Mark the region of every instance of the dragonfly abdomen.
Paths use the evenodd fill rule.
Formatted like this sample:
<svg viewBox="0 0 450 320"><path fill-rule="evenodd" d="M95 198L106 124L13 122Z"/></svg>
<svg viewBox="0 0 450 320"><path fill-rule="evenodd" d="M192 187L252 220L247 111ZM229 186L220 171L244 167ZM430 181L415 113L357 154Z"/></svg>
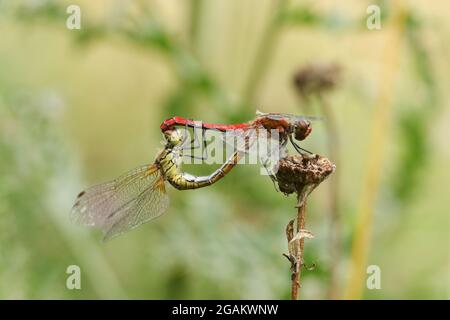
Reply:
<svg viewBox="0 0 450 320"><path fill-rule="evenodd" d="M168 119L163 122L160 127L161 131L163 132L174 129L174 127L185 127L207 129L216 130L224 132L232 130L237 130L241 129L245 130L251 128L251 124L247 123L232 124L230 125L221 124L205 123L184 118L180 117L174 117L169 119Z"/></svg>
<svg viewBox="0 0 450 320"><path fill-rule="evenodd" d="M159 161L160 168L166 180L174 187L179 190L183 190L196 189L212 185L213 184L223 178L236 164L239 157L237 152L226 162L219 168L211 174L207 176L194 176L181 170L181 154L176 153L176 150L162 155Z"/></svg>

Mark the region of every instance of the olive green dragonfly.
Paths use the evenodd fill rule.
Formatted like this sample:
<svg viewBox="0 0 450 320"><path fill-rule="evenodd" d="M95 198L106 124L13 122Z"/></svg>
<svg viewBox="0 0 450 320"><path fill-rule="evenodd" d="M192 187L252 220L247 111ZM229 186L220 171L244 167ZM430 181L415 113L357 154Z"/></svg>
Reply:
<svg viewBox="0 0 450 320"><path fill-rule="evenodd" d="M237 150L216 170L208 176L196 176L181 171L183 152L186 148L187 135L178 129L164 131L165 147L157 156L153 164L149 164L138 167L112 181L94 186L79 193L71 212L71 220L80 224L101 229L104 233L105 241L162 215L167 209L169 205L169 198L166 192L165 181L169 182L175 188L181 190L196 189L212 185L224 177L238 162L240 158L245 152Z"/></svg>

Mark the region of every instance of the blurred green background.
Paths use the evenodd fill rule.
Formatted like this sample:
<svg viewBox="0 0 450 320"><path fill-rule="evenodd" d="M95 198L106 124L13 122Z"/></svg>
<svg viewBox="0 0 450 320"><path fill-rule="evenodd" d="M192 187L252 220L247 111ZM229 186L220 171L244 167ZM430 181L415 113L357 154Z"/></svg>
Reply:
<svg viewBox="0 0 450 320"><path fill-rule="evenodd" d="M252 120L255 110L320 115L325 120L313 122L314 131L304 144L305 148L329 157L338 164L336 173L315 190L309 200L307 227L316 237L305 244L305 263L317 265L313 271L303 271L301 299L343 298L351 282L351 254L355 232L368 235L367 259L361 268L377 264L381 269L381 290L364 289L359 299L449 299L449 212L450 150L448 141L450 117L448 89L450 85L450 7L447 1L364 1L180 0L24 1L0 0L0 298L71 299L91 298L286 299L290 297L289 263L281 254L286 251L285 226L295 215L295 198L276 193L269 178L259 175L259 166L239 166L217 185L194 191L178 191L168 187L172 205L165 216L104 244L100 232L70 224L68 215L77 193L86 187L113 178L138 165L152 162L162 139L159 126L163 119L176 115L210 122L229 123ZM340 66L328 86L317 86L302 95L292 79L301 70L323 82L331 65ZM75 264L82 268L82 290L66 289L66 267ZM381 6L382 30L366 29L367 7L372 4ZM67 5L78 4L81 8L81 30L66 29ZM372 199L373 219L363 229L357 225L361 199ZM217 166L185 166L186 171L208 173ZM330 230L339 232L340 245L330 245ZM383 160L376 170L367 165L373 155ZM378 117L381 130L371 139L371 128ZM371 192L369 179L371 172L380 179ZM341 217L330 223L333 210ZM398 34L397 46L390 34ZM378 112L388 110L384 118ZM358 285L366 289L365 280Z"/></svg>

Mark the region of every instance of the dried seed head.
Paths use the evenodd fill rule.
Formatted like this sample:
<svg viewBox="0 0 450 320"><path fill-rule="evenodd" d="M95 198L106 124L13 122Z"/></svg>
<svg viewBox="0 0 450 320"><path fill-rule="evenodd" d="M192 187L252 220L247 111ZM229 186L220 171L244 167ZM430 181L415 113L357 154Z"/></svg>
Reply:
<svg viewBox="0 0 450 320"><path fill-rule="evenodd" d="M329 159L316 155L299 155L289 156L280 160L278 164L278 170L276 175L280 191L286 194L290 194L296 192L299 196L308 193L308 194L318 185L330 175L335 170L335 166Z"/></svg>
<svg viewBox="0 0 450 320"><path fill-rule="evenodd" d="M340 77L341 71L341 67L337 64L312 64L306 66L298 71L294 76L294 84L296 88L301 95L305 97L311 94L320 93L333 89L336 85Z"/></svg>

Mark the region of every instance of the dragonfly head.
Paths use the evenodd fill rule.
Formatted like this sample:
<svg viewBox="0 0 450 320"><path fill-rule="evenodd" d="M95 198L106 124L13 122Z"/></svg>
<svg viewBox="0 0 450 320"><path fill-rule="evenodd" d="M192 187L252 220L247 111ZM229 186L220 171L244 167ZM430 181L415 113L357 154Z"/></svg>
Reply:
<svg viewBox="0 0 450 320"><path fill-rule="evenodd" d="M167 130L164 132L164 136L167 143L166 144L167 147L172 148L176 146L182 145L184 142L186 137L185 136L180 130L176 129L171 129L173 130Z"/></svg>
<svg viewBox="0 0 450 320"><path fill-rule="evenodd" d="M294 122L294 136L296 140L301 141L303 140L311 133L312 129L311 124L308 120L304 119L301 119Z"/></svg>

